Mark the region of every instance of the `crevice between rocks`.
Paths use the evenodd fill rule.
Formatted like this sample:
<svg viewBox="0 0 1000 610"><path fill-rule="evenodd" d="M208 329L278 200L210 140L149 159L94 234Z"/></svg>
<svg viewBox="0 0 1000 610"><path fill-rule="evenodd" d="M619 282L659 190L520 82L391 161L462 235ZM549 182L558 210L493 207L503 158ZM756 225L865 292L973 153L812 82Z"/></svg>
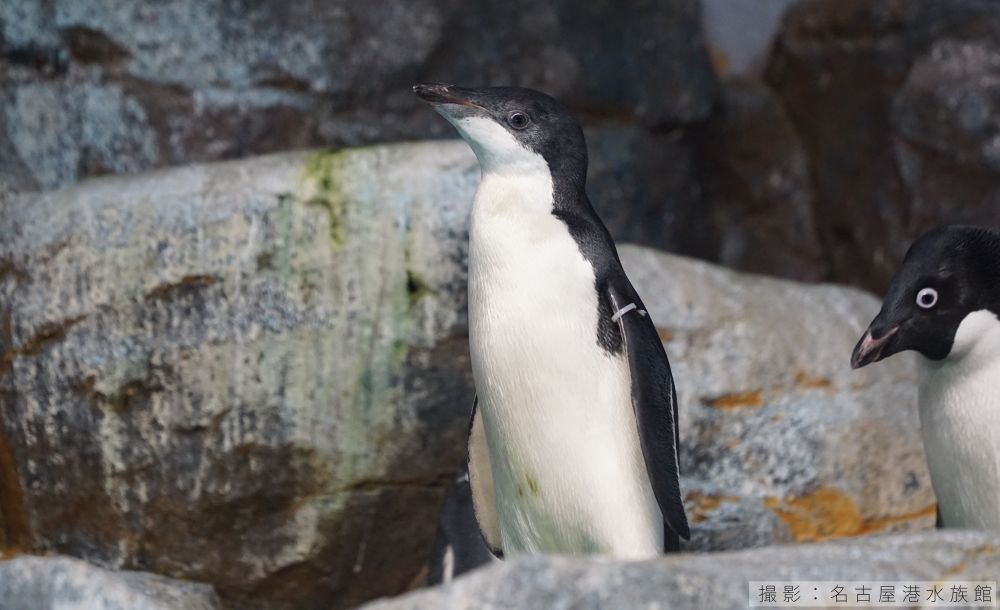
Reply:
<svg viewBox="0 0 1000 610"><path fill-rule="evenodd" d="M21 485L14 458L5 430L0 429L0 527L3 533L3 551L27 551L31 549L33 537L27 512L23 489Z"/></svg>

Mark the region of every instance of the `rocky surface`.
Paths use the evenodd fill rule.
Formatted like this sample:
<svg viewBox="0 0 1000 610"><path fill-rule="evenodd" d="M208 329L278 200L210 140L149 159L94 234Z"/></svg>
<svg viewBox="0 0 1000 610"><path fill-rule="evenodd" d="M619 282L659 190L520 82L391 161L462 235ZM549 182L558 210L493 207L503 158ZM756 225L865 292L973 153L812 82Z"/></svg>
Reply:
<svg viewBox="0 0 1000 610"><path fill-rule="evenodd" d="M9 0L0 5L0 139L12 142L12 160L22 162L42 189L65 185L87 175L130 172L182 163L230 158L314 145L344 146L451 133L449 127L413 99L410 85L426 80L442 80L474 86L517 84L542 89L565 100L575 110L598 120L609 117L649 126L695 124L709 115L715 81L703 43L698 0L641 1L622 12L614 3L579 3L571 1L421 0L416 2L278 1L243 2L179 0L155 3L84 0ZM628 36L605 36L608 31L629 32Z"/></svg>
<svg viewBox="0 0 1000 610"><path fill-rule="evenodd" d="M893 111L896 156L902 182L910 196L910 222L921 227L941 222L996 225L1000 214L1000 49L995 39L970 41L944 40L934 44L926 54L917 60L903 86L894 98Z"/></svg>
<svg viewBox="0 0 1000 610"><path fill-rule="evenodd" d="M459 610L515 608L526 610L562 608L578 610L624 608L669 608L679 610L713 608L734 610L748 607L748 581L994 581L1000 570L1000 536L968 531L945 530L914 535L897 535L842 542L761 549L750 551L706 554L682 554L644 562L615 562L610 560L536 556L502 563L473 573L446 586L366 605L365 610Z"/></svg>
<svg viewBox="0 0 1000 610"><path fill-rule="evenodd" d="M962 125L966 137L948 146L961 147L969 142L969 131L976 132L975 139L987 141L996 134L991 121L976 119L996 107L987 93L991 86L984 72L993 70L977 55L949 54L950 69L942 65L942 51L932 52L933 45L947 41L995 41L1000 34L1000 4L986 0L810 0L792 7L783 24L767 69L767 78L792 120L810 157L817 196L816 218L834 279L881 291L910 243L930 227L954 220L995 224L996 208L991 165L964 160L957 164L949 155L936 155L933 149L913 152L909 148L953 125ZM949 79L937 82L938 91L953 95L922 96L920 82L934 69L948 71ZM959 96L975 92L964 105L955 103ZM961 87L956 90L956 75L965 72ZM902 152L895 144L904 139ZM915 105L924 108L914 115Z"/></svg>
<svg viewBox="0 0 1000 610"><path fill-rule="evenodd" d="M700 147L699 137L690 129L681 127L653 131L618 123L588 128L585 132L589 151L588 192L590 199L614 237L619 241L642 244L694 256L711 257L714 253L711 247L714 227L710 210L705 204L696 148Z"/></svg>
<svg viewBox="0 0 1000 610"><path fill-rule="evenodd" d="M110 566L211 583L231 608L337 608L405 589L422 578L448 481L461 460L473 390L467 371L464 263L467 215L479 171L464 142L371 148L342 153L301 153L92 181L63 191L15 197L0 220L0 381L0 542L8 549L63 552Z"/></svg>
<svg viewBox="0 0 1000 610"><path fill-rule="evenodd" d="M789 7L803 0L759 0L735 3L730 0L702 0L702 17L706 40L713 65L718 73L727 77L757 77L764 70L771 46L780 26L782 17Z"/></svg>
<svg viewBox="0 0 1000 610"><path fill-rule="evenodd" d="M0 562L0 606L5 610L66 610L70 608L112 610L216 610L222 607L211 586L174 580L152 574L139 572L114 572L96 567L80 560L64 557L22 557Z"/></svg>
<svg viewBox="0 0 1000 610"><path fill-rule="evenodd" d="M803 542L902 528L921 528L933 525L934 499L925 465L916 408L916 373L911 356L903 355L866 370L851 371L848 358L857 338L880 306L877 299L858 290L832 285L809 285L732 272L708 264L631 246L620 248L623 263L660 331L673 368L680 400L682 486L692 526L691 549L728 549L793 541Z"/></svg>
<svg viewBox="0 0 1000 610"><path fill-rule="evenodd" d="M464 274L467 213L478 178L474 157L462 141L271 156L242 162L190 167L137 177L95 180L67 190L13 198L0 221L0 279L0 527L4 548L68 553L107 565L211 583L231 608L311 608L344 606L403 590L423 580L445 491L462 457L472 388L468 377ZM851 288L801 284L742 274L636 246L624 246L621 257L661 333L674 367L681 403L682 483L693 531L692 550L728 549L929 527L935 508L918 433L913 362L904 355L855 373L847 365L853 344L878 307L876 298ZM452 556L452 566L470 567L483 559L481 552L470 560Z"/></svg>
<svg viewBox="0 0 1000 610"><path fill-rule="evenodd" d="M699 178L693 168L697 145L694 128L708 117L715 98L715 82L701 35L698 0L641 1L622 12L614 3L579 3L571 1L421 0L416 2L276 1L243 2L175 0L156 3L83 0L11 0L0 3L0 192L56 188L92 175L131 173L157 167L232 158L320 145L341 147L436 136L455 137L452 128L412 95L411 85L430 79L474 86L514 84L542 89L564 100L595 131L590 135L596 170L591 181L617 238L698 255L695 236L683 229L690 221L704 225ZM629 36L604 36L610 27Z"/></svg>
<svg viewBox="0 0 1000 610"><path fill-rule="evenodd" d="M809 285L738 273L697 261L628 245L619 247L622 262L658 328L671 361L680 400L681 484L693 536L684 548L701 551L745 548L933 527L936 505L924 459L916 402L916 371L913 356L901 355L860 371L851 371L848 361L856 340L881 305L875 297L855 289L831 285ZM461 515L444 515L455 536L450 563L457 573L466 562L455 554L481 543L476 533L464 538Z"/></svg>
<svg viewBox="0 0 1000 610"><path fill-rule="evenodd" d="M705 207L711 210L709 242L713 249L704 257L735 269L765 273L806 281L822 280L830 274L817 227L814 210L816 197L809 171L809 159L795 128L781 104L764 84L752 80L738 79L724 82L719 106L705 129L704 162Z"/></svg>

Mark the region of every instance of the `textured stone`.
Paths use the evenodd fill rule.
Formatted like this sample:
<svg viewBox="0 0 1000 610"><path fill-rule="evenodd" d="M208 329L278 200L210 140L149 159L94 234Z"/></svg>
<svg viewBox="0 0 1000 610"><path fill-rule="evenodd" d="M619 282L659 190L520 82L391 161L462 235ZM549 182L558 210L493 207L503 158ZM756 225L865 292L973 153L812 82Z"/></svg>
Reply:
<svg viewBox="0 0 1000 610"><path fill-rule="evenodd" d="M540 88L564 99L577 111L590 115L623 117L653 125L693 123L704 119L711 109L714 81L700 31L698 0L641 1L624 11L613 3L546 2L479 0L471 3L454 0L300 2L228 0L172 0L154 3L125 0L8 0L0 4L0 134L7 133L19 157L43 189L64 185L88 175L129 172L167 165L236 157L315 145L343 146L450 133L445 125L412 96L410 85L425 80L447 80L471 86L515 84ZM627 36L606 36L608 30L628 32Z"/></svg>
<svg viewBox="0 0 1000 610"><path fill-rule="evenodd" d="M614 2L578 2L571 0L546 0L480 1L462 5L445 25L441 46L424 67L428 74L479 86L514 83L546 90L585 115L635 116L645 125L674 125L704 120L712 108L714 77L705 51L698 0L641 0L630 2L626 10Z"/></svg>
<svg viewBox="0 0 1000 610"><path fill-rule="evenodd" d="M904 85L894 98L893 117L897 158L901 179L911 198L910 222L918 227L944 223L995 225L1000 217L1000 49L993 40L967 42L946 40L937 43L915 63Z"/></svg>
<svg viewBox="0 0 1000 610"><path fill-rule="evenodd" d="M705 207L711 210L711 242L714 247L707 258L731 268L772 274L793 279L814 281L826 278L829 272L814 216L815 194L809 174L809 162L803 145L780 103L762 83L745 80L732 80L724 83L720 106L707 125L705 140Z"/></svg>
<svg viewBox="0 0 1000 610"><path fill-rule="evenodd" d="M817 194L816 216L820 235L832 268L832 278L881 292L911 242L926 230L948 218L947 213L914 214L907 183L902 178L894 143L893 102L916 60L924 55L935 42L945 38L964 40L996 40L1000 33L1000 4L987 0L812 0L793 6L787 14L768 65L767 78L786 108L808 152ZM958 171L948 182L962 189L965 177ZM986 208L976 208L984 219L991 213Z"/></svg>
<svg viewBox="0 0 1000 610"><path fill-rule="evenodd" d="M232 607L332 608L403 590L422 577L447 484L460 460L473 392L467 369L464 262L468 210L479 171L465 143L454 142L271 156L241 162L189 167L130 178L105 178L47 194L15 196L0 215L0 425L0 511L6 547L71 554L111 567L142 570L212 584Z"/></svg>
<svg viewBox="0 0 1000 610"><path fill-rule="evenodd" d="M715 253L705 245L711 241L709 208L705 205L698 168L698 135L686 128L653 131L625 124L616 124L590 128L585 131L589 146L588 196L615 239L694 256L710 257Z"/></svg>
<svg viewBox="0 0 1000 610"><path fill-rule="evenodd" d="M65 557L22 557L0 562L0 606L5 610L88 610L218 610L221 606L215 593L210 586L174 580L143 572L115 572L99 568L82 561Z"/></svg>
<svg viewBox="0 0 1000 610"><path fill-rule="evenodd" d="M757 77L764 69L769 51L781 22L781 18L788 7L803 0L756 0L752 2L733 2L729 0L702 0L703 20L706 40L713 66L719 74L729 77Z"/></svg>
<svg viewBox="0 0 1000 610"><path fill-rule="evenodd" d="M524 610L563 608L578 610L629 608L670 608L674 610L737 609L747 608L749 581L995 581L1000 570L1000 536L970 531L946 530L918 534L888 536L813 545L783 546L739 552L675 555L644 562L617 562L604 559L535 556L507 562L475 572L448 585L366 605L365 610L487 610L513 608Z"/></svg>
<svg viewBox="0 0 1000 610"><path fill-rule="evenodd" d="M853 289L829 285L807 285L736 273L698 262L631 247L621 248L622 261L661 331L673 368L680 400L682 486L692 522L692 549L734 548L789 540L804 541L861 534L897 527L927 527L933 523L934 500L923 455L916 404L916 375L911 357L904 356L867 371L852 371L847 360L858 335L880 306L876 298Z"/></svg>

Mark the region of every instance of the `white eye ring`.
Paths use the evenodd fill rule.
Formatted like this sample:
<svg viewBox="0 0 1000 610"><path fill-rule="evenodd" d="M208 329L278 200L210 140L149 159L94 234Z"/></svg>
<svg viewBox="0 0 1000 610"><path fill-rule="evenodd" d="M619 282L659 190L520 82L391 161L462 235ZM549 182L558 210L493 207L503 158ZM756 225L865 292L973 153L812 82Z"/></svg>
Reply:
<svg viewBox="0 0 1000 610"><path fill-rule="evenodd" d="M927 287L920 290L916 298L916 302L918 306L924 309L929 309L935 306L938 301L938 293L934 288Z"/></svg>

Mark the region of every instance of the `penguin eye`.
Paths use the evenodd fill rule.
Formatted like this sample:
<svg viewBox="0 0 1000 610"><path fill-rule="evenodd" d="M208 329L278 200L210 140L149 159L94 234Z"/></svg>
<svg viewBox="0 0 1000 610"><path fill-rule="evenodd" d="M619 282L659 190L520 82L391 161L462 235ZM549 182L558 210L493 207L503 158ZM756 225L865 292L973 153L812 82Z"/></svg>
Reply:
<svg viewBox="0 0 1000 610"><path fill-rule="evenodd" d="M521 130L526 128L530 122L530 118L526 113L515 111L510 113L507 120L511 127L515 129Z"/></svg>
<svg viewBox="0 0 1000 610"><path fill-rule="evenodd" d="M934 288L926 287L919 291L916 298L916 302L918 306L924 309L929 309L935 306L938 301L938 293Z"/></svg>

